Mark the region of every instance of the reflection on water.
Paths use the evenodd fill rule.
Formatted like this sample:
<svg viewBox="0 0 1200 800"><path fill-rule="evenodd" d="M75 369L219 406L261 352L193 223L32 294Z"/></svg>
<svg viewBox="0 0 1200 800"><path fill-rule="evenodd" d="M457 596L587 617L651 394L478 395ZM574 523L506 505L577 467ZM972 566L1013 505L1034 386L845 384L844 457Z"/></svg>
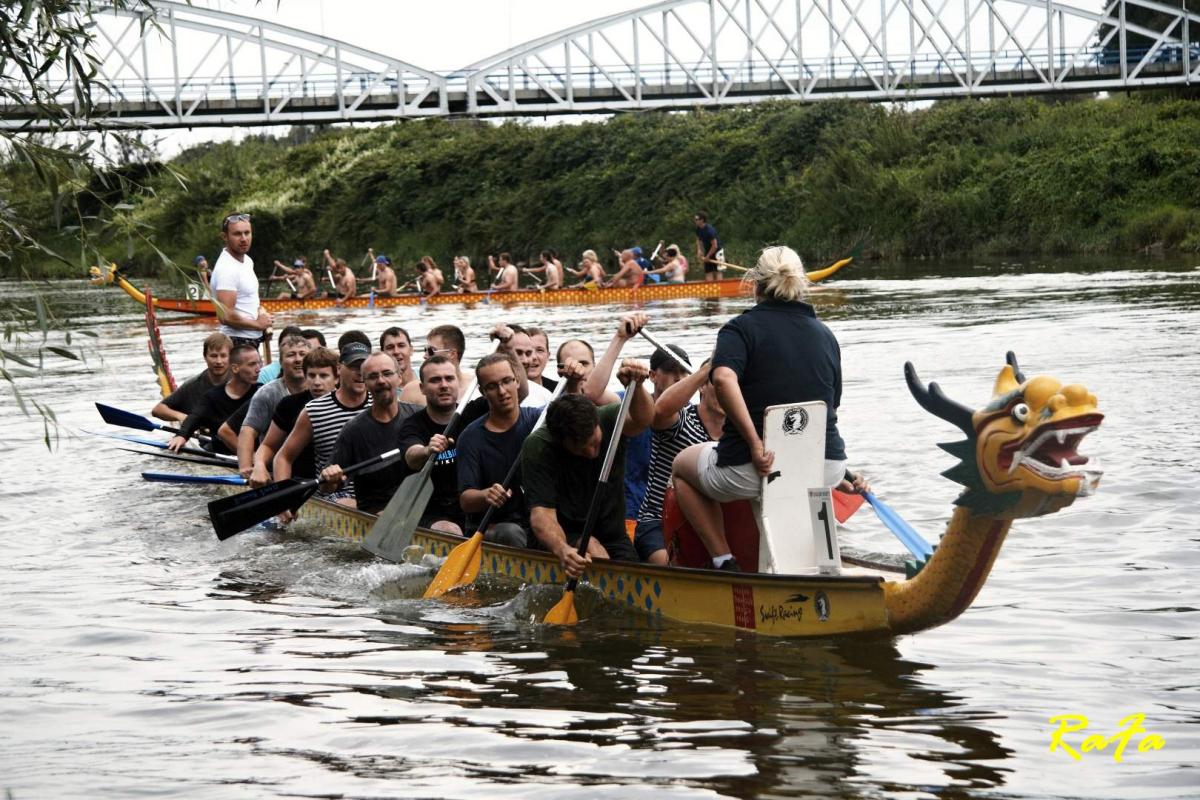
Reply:
<svg viewBox="0 0 1200 800"><path fill-rule="evenodd" d="M1007 349L1016 350L1026 371L1086 383L1108 418L1087 444L1107 465L1101 493L1058 515L1017 522L978 601L959 621L912 638L790 642L701 627L662 625L601 605L578 627L561 631L531 622L560 596L553 586L509 591L486 585L438 603L419 600L429 566L384 564L311 528L251 532L218 544L204 519L202 490L139 483L145 461L81 434L51 456L40 444L42 430L0 393L9 449L0 486L0 528L7 546L0 642L0 784L18 798L52 796L564 798L568 797L1190 797L1199 753L1195 680L1197 479L1200 451L1192 395L1200 377L1198 271L1151 264L1125 273L1110 265L1052 265L1024 275L1014 264L867 266L818 291L814 301L842 343L846 379L841 424L852 457L900 514L933 540L949 515L955 488L936 474L950 462L935 446L955 433L912 403L899 372L906 358L967 406L985 401ZM73 428L99 428L92 400L144 411L154 400L140 317L118 294L76 286L51 295L55 312L101 334L85 363L19 382L25 396L48 404ZM301 321L335 335L356 325L375 335L394 323L418 333L444 321L462 325L468 336L468 358L485 351L487 329L498 319L539 322L558 334L584 335L603 350L618 311L612 307L505 308L400 309L372 315L310 314ZM1133 711L1167 742L1158 753L1092 754L1081 764L1048 749L1051 715L1084 713L1109 734ZM649 304L655 331L702 357L723 321L747 304L737 299ZM168 320L165 344L180 377L200 369L199 341L211 323ZM884 529L861 511L843 533L846 546L873 553L900 550ZM21 290L0 284L0 302L21 300Z"/></svg>

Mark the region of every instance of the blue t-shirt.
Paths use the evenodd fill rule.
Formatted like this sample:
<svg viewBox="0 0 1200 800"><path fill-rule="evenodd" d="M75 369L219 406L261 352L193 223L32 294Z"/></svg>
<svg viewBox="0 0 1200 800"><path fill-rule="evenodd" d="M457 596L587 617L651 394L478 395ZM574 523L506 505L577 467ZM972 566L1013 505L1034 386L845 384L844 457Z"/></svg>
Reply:
<svg viewBox="0 0 1200 800"><path fill-rule="evenodd" d="M706 224L702 228L698 228L696 234L701 243L703 254L707 257L708 253L713 241L716 241L717 250L722 249L722 244L714 227L710 224Z"/></svg>
<svg viewBox="0 0 1200 800"><path fill-rule="evenodd" d="M845 447L837 427L837 409L840 404L842 383L839 345L832 331L816 317L813 307L807 303L764 300L726 323L719 332L711 364L713 371L722 366L732 369L738 377L741 391L757 434L762 437L764 410L773 405L824 400L828 410L825 452L826 460L846 460ZM717 449L717 464L723 467L751 462L750 448L727 417Z"/></svg>
<svg viewBox="0 0 1200 800"><path fill-rule="evenodd" d="M523 443L536 424L542 408L521 408L517 422L507 431L500 433L486 429L486 417L474 421L464 429L457 443L458 460L457 465L458 489L460 493L468 489L484 489L498 483L502 483L512 465L519 459ZM529 515L522 489L520 467L509 486L512 492L511 498L493 514L490 523L513 522L529 527ZM468 520L473 526L480 520L472 518Z"/></svg>
<svg viewBox="0 0 1200 800"><path fill-rule="evenodd" d="M653 431L648 427L644 431L626 440L624 488L626 519L636 519L646 492L651 454ZM625 391L621 390L616 394L623 399Z"/></svg>
<svg viewBox="0 0 1200 800"><path fill-rule="evenodd" d="M260 371L257 382L264 385L280 377L281 373L281 362L275 361L270 364L263 366Z"/></svg>

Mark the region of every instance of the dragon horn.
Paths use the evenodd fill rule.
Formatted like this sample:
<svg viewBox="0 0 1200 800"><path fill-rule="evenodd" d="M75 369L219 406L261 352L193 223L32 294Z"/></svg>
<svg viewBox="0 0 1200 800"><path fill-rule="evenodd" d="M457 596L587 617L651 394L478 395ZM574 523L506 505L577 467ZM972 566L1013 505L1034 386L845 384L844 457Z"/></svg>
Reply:
<svg viewBox="0 0 1200 800"><path fill-rule="evenodd" d="M1015 377L1018 383L1021 384L1025 383L1026 379L1018 364L1017 357L1013 351L1008 351L1006 354L1006 363L1012 367Z"/></svg>
<svg viewBox="0 0 1200 800"><path fill-rule="evenodd" d="M928 388L922 385L912 362L906 362L904 368L906 382L913 396L924 409L938 417L947 421L959 428L970 437L975 434L971 410L947 397L936 382L929 384Z"/></svg>

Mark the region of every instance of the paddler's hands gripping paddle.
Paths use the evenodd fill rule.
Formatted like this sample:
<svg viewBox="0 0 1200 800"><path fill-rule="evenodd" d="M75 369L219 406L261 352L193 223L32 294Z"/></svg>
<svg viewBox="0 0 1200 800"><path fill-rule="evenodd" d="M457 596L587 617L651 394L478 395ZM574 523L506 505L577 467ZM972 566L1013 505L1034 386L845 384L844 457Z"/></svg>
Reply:
<svg viewBox="0 0 1200 800"><path fill-rule="evenodd" d="M585 523L577 550L580 556L586 556L592 533L598 516L601 496L607 486L612 463L615 457L630 404L635 393L642 388L632 380L626 389L603 463L598 484L591 499ZM578 578L570 578L566 583L562 599L549 610L544 619L545 623L568 625L578 622L578 616L574 603L574 591L578 583Z"/></svg>
<svg viewBox="0 0 1200 800"><path fill-rule="evenodd" d="M411 543L413 535L433 493L431 472L438 455L432 453L420 471L406 477L378 517L362 543L363 548L380 557L396 563L403 562L403 552ZM474 393L477 383L473 380L461 397L459 403L442 434L449 439L462 413Z"/></svg>
<svg viewBox="0 0 1200 800"><path fill-rule="evenodd" d="M456 546L449 554L423 596L427 598L437 598L451 590L474 582L480 570L482 554L481 548L485 532L498 506L490 505L479 523L474 534L466 541ZM566 381L562 380L558 384L530 433L538 429L543 423L550 403L557 399L566 387ZM508 489L520 464L519 456L511 466L502 483L504 489Z"/></svg>
<svg viewBox="0 0 1200 800"><path fill-rule="evenodd" d="M289 478L263 487L212 501L208 505L209 515L218 538L224 540L263 521L286 511L294 510L308 500L318 490L319 478L299 480ZM396 448L345 468L343 472L348 476L368 467L395 460L402 455L402 450Z"/></svg>

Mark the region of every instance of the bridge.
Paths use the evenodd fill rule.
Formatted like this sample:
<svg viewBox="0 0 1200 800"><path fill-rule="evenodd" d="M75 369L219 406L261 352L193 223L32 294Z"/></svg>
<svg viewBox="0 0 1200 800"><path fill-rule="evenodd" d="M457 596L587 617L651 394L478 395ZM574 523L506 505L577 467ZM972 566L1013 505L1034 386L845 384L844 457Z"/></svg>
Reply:
<svg viewBox="0 0 1200 800"><path fill-rule="evenodd" d="M486 117L600 114L640 110L709 108L779 99L806 101L848 98L898 102L963 97L1128 90L1200 83L1200 13L1150 0L1082 0L1088 7L1049 0L669 0L587 22L517 46L451 72L430 71L392 56L275 23L168 0L154 0L154 11L109 8L94 15L92 49L100 83L92 92L91 126L174 128L241 125L308 124L435 117ZM49 72L42 79L51 96L66 107L80 107L70 72ZM39 130L37 110L0 101L0 127Z"/></svg>

